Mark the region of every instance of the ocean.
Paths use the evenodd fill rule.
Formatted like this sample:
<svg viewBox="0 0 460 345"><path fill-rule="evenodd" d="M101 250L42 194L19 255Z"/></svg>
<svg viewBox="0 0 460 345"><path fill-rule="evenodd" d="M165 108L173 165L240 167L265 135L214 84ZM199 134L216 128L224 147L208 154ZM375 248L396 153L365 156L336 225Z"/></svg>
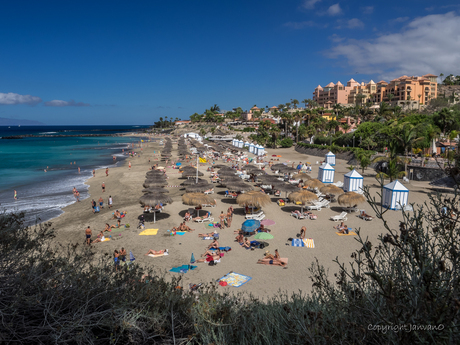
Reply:
<svg viewBox="0 0 460 345"><path fill-rule="evenodd" d="M121 162L127 157L121 151L127 148L129 143L136 142L140 139L125 137L100 137L85 136L81 137L28 137L20 139L0 139L0 154L2 158L0 166L0 210L8 212L25 212L25 223L29 225L48 220L62 214L62 208L76 201L71 191L74 186L79 191L81 200L89 197L87 192L88 186L83 183L91 177L93 169L112 167ZM139 130L148 126L12 126L0 126L0 137L27 135L83 135L127 133ZM17 200L14 199L14 190L17 190ZM115 164L112 157L117 156Z"/></svg>

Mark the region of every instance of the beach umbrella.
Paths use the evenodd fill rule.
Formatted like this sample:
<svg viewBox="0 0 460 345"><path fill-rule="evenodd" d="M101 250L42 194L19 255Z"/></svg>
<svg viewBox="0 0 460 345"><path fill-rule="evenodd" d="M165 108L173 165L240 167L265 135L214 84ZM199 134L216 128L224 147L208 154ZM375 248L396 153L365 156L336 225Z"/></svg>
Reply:
<svg viewBox="0 0 460 345"><path fill-rule="evenodd" d="M252 233L256 231L260 226L260 221L254 219L251 219L244 221L241 228L242 231L248 233Z"/></svg>
<svg viewBox="0 0 460 345"><path fill-rule="evenodd" d="M239 206L254 206L261 207L270 203L271 201L270 197L266 194L259 191L250 191L250 192L242 194L239 195L236 200Z"/></svg>
<svg viewBox="0 0 460 345"><path fill-rule="evenodd" d="M286 167L287 163L277 163L279 164L275 164L271 166L271 169L274 170L280 170L278 169Z"/></svg>
<svg viewBox="0 0 460 345"><path fill-rule="evenodd" d="M147 179L156 180L154 179L161 180L166 179L166 177L163 172L160 172L156 173L146 173L146 179Z"/></svg>
<svg viewBox="0 0 460 345"><path fill-rule="evenodd" d="M143 193L169 193L169 190L165 189L167 188L157 187L151 187L142 190Z"/></svg>
<svg viewBox="0 0 460 345"><path fill-rule="evenodd" d="M261 221L261 225L268 226L277 224L275 222L275 221L269 219L265 219Z"/></svg>
<svg viewBox="0 0 460 345"><path fill-rule="evenodd" d="M275 190L278 190L286 193L286 198L288 193L299 191L299 187L296 186L291 184L284 183L280 181L274 183L273 186Z"/></svg>
<svg viewBox="0 0 460 345"><path fill-rule="evenodd" d="M183 172L182 175L183 178L188 177L195 177L198 173L198 176L204 176L204 174L202 172L198 171L194 170L196 171Z"/></svg>
<svg viewBox="0 0 460 345"><path fill-rule="evenodd" d="M294 180L295 179L302 180L309 180L313 178L308 174L304 173L300 173L293 175Z"/></svg>
<svg viewBox="0 0 460 345"><path fill-rule="evenodd" d="M304 205L308 202L318 199L317 195L311 192L305 190L301 190L301 191L294 192L290 194L289 195L289 200L295 202L295 203L299 202L302 204L301 208L301 212L303 212L303 205Z"/></svg>
<svg viewBox="0 0 460 345"><path fill-rule="evenodd" d="M221 164L215 164L211 167L219 169L225 168L228 168L228 166Z"/></svg>
<svg viewBox="0 0 460 345"><path fill-rule="evenodd" d="M199 178L197 183L196 179L189 179L187 180L180 184L184 186L194 185L198 183L199 184L209 183L207 182L209 181L202 179Z"/></svg>
<svg viewBox="0 0 460 345"><path fill-rule="evenodd" d="M325 186L320 188L320 192L326 194L340 195L344 193L344 191L340 188L334 185L327 185Z"/></svg>
<svg viewBox="0 0 460 345"><path fill-rule="evenodd" d="M260 232L254 236L254 239L266 240L273 239L274 237L274 236L268 233L264 232Z"/></svg>
<svg viewBox="0 0 460 345"><path fill-rule="evenodd" d="M140 203L145 206L145 205L152 206L161 204L166 203L171 203L173 202L172 198L162 193L147 193L142 196L139 200ZM154 212L154 224L156 221L156 212Z"/></svg>
<svg viewBox="0 0 460 345"><path fill-rule="evenodd" d="M155 169L159 170L163 170L166 168L162 166L159 166Z"/></svg>
<svg viewBox="0 0 460 345"><path fill-rule="evenodd" d="M204 204L208 204L215 205L216 203L214 199L210 196L203 193L187 193L183 195L182 196L182 200L183 204L197 207L201 207ZM199 209L198 211L198 217L199 215Z"/></svg>
<svg viewBox="0 0 460 345"><path fill-rule="evenodd" d="M162 187L167 185L169 183L165 180L163 181L145 181L143 185L144 188L157 187Z"/></svg>
<svg viewBox="0 0 460 345"><path fill-rule="evenodd" d="M236 191L250 191L254 189L253 186L250 185L245 183L239 182L235 182L232 181L225 183L225 185L229 190Z"/></svg>
<svg viewBox="0 0 460 345"><path fill-rule="evenodd" d="M316 188L320 188L324 186L324 183L317 179L309 179L311 180L305 181L304 186L306 186L313 189Z"/></svg>
<svg viewBox="0 0 460 345"><path fill-rule="evenodd" d="M258 176L258 181L260 181L270 183L278 183L283 181L280 181L278 176L272 175L270 175L266 174L268 175L263 175L259 177Z"/></svg>
<svg viewBox="0 0 460 345"><path fill-rule="evenodd" d="M258 175L265 175L265 171L261 170L262 169L259 169L255 170L251 170L247 171L248 174L257 176Z"/></svg>
<svg viewBox="0 0 460 345"><path fill-rule="evenodd" d="M200 184L196 184L192 185L186 187L186 193L192 193L199 192L203 192L212 188L212 185L208 183L204 184L198 183Z"/></svg>
<svg viewBox="0 0 460 345"><path fill-rule="evenodd" d="M220 176L234 176L236 175L236 171L232 169L231 171L229 170L225 170L221 169L217 172L219 175Z"/></svg>
<svg viewBox="0 0 460 345"><path fill-rule="evenodd" d="M193 252L191 256L190 264L194 264L196 262Z"/></svg>
<svg viewBox="0 0 460 345"><path fill-rule="evenodd" d="M166 178L162 177L147 177L145 180L146 183L155 182L167 182Z"/></svg>
<svg viewBox="0 0 460 345"><path fill-rule="evenodd" d="M364 196L355 192L348 192L343 194L338 197L338 201L339 205L343 206L352 207L365 202L366 200Z"/></svg>
<svg viewBox="0 0 460 345"><path fill-rule="evenodd" d="M283 168L278 168L279 172L283 173L287 173L291 174L293 173L297 173L298 171L297 169L290 167L286 166Z"/></svg>

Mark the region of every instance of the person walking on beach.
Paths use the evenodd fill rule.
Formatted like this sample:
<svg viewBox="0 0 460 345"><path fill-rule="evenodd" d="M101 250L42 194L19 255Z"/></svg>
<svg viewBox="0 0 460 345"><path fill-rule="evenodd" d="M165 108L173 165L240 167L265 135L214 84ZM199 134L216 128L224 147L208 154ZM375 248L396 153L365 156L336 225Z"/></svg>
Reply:
<svg viewBox="0 0 460 345"><path fill-rule="evenodd" d="M99 203L101 210L103 207L103 199L101 196L99 199Z"/></svg>
<svg viewBox="0 0 460 345"><path fill-rule="evenodd" d="M80 175L80 167L78 167L78 172Z"/></svg>
<svg viewBox="0 0 460 345"><path fill-rule="evenodd" d="M102 186L102 192L105 192L105 184L103 181Z"/></svg>
<svg viewBox="0 0 460 345"><path fill-rule="evenodd" d="M92 244L91 243L92 230L91 230L89 225L85 231L86 239L87 246L88 245Z"/></svg>
<svg viewBox="0 0 460 345"><path fill-rule="evenodd" d="M129 160L129 169L131 169L131 162Z"/></svg>
<svg viewBox="0 0 460 345"><path fill-rule="evenodd" d="M77 191L76 190L75 196L77 200L77 202L80 202L79 197L80 197L80 193Z"/></svg>
<svg viewBox="0 0 460 345"><path fill-rule="evenodd" d="M93 198L91 202L93 213L95 213L96 209L96 203L94 199Z"/></svg>
<svg viewBox="0 0 460 345"><path fill-rule="evenodd" d="M94 168L92 172L93 176L94 178L95 176L95 170Z"/></svg>
<svg viewBox="0 0 460 345"><path fill-rule="evenodd" d="M14 200L17 200L17 192L18 191L14 190Z"/></svg>
<svg viewBox="0 0 460 345"><path fill-rule="evenodd" d="M229 208L227 211L227 227L229 228L231 227L232 217L233 213L231 209Z"/></svg>
<svg viewBox="0 0 460 345"><path fill-rule="evenodd" d="M109 169L107 166L106 171L106 177L110 176L109 175Z"/></svg>
<svg viewBox="0 0 460 345"><path fill-rule="evenodd" d="M219 214L220 222L220 228L223 229L224 229L224 225L225 217L226 217L223 212L222 210L220 216Z"/></svg>
<svg viewBox="0 0 460 345"><path fill-rule="evenodd" d="M109 195L108 201L108 205L109 209L112 207L113 201L112 197L110 196Z"/></svg>

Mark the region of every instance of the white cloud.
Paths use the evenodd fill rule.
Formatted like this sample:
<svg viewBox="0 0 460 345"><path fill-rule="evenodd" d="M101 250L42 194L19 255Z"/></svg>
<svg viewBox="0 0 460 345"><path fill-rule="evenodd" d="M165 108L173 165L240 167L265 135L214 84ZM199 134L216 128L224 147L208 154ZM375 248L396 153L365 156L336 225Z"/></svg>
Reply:
<svg viewBox="0 0 460 345"><path fill-rule="evenodd" d="M328 40L329 38L332 42L336 43L341 42L346 39L345 38L340 36L336 34L334 34L328 37Z"/></svg>
<svg viewBox="0 0 460 345"><path fill-rule="evenodd" d="M360 20L356 18L354 18L349 20L348 19L346 27L351 29L356 28L364 28L364 23Z"/></svg>
<svg viewBox="0 0 460 345"><path fill-rule="evenodd" d="M365 14L372 14L374 10L374 6L366 6L362 8L361 9L364 15Z"/></svg>
<svg viewBox="0 0 460 345"><path fill-rule="evenodd" d="M320 2L322 0L305 0L302 5L303 8L308 9L312 9L314 8L316 3Z"/></svg>
<svg viewBox="0 0 460 345"><path fill-rule="evenodd" d="M327 11L327 14L331 16L335 16L340 14L342 13L342 9L340 7L339 3L338 3L329 7Z"/></svg>
<svg viewBox="0 0 460 345"><path fill-rule="evenodd" d="M302 29L306 27L311 27L316 26L315 22L311 21L303 21L301 22L288 22L284 24L284 26L297 30Z"/></svg>
<svg viewBox="0 0 460 345"><path fill-rule="evenodd" d="M40 97L28 95L22 95L15 93L10 93L12 92L8 93L0 93L0 105L13 105L22 104L35 105L43 101Z"/></svg>
<svg viewBox="0 0 460 345"><path fill-rule="evenodd" d="M58 100L53 100L44 103L45 106L59 107L72 106L80 107L83 106L90 106L90 104L81 102L76 102L73 100L68 101Z"/></svg>
<svg viewBox="0 0 460 345"><path fill-rule="evenodd" d="M408 19L409 21L409 17L405 16L407 17L399 17L389 21L392 23L402 23L407 21Z"/></svg>
<svg viewBox="0 0 460 345"><path fill-rule="evenodd" d="M444 73L460 74L460 17L453 12L444 14L432 15L417 18L408 23L400 32L383 35L373 39L363 40L355 40L351 39L328 50L325 55L331 58L344 57L350 67L362 74L378 75L379 79L389 80L402 75L421 75L429 73L437 74Z"/></svg>

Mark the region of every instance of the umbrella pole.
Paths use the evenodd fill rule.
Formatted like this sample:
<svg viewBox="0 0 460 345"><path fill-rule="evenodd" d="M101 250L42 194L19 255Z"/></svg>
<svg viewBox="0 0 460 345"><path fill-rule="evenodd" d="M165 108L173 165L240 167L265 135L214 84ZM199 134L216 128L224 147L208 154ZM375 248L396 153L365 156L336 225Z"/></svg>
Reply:
<svg viewBox="0 0 460 345"><path fill-rule="evenodd" d="M154 225L156 222L156 211L154 211Z"/></svg>

